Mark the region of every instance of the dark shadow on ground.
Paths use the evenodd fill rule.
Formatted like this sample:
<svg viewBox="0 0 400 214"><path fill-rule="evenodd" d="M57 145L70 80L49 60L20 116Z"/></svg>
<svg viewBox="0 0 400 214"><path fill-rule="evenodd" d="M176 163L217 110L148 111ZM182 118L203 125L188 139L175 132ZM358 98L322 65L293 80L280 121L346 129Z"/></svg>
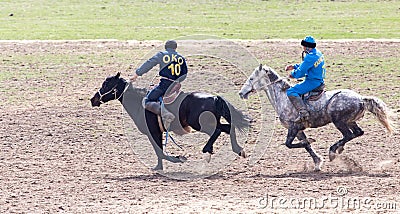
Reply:
<svg viewBox="0 0 400 214"><path fill-rule="evenodd" d="M308 179L314 181L326 180L337 177L365 177L378 178L382 178L393 177L392 175L385 173L378 173L358 172L289 172L287 173L275 175L269 175L259 174L251 176L251 178L266 178L266 179L270 178L274 179L289 178Z"/></svg>

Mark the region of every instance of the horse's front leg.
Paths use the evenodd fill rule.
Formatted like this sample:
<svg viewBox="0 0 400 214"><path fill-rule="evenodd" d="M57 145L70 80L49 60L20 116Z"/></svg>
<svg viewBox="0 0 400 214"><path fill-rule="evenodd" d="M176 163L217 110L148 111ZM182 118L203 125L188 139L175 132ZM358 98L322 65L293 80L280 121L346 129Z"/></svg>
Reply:
<svg viewBox="0 0 400 214"><path fill-rule="evenodd" d="M305 134L304 131L299 131L297 135L297 137L298 139L306 144L305 148L308 153L309 153L313 160L315 165L315 171L320 171L323 163L323 158L319 155L315 151L312 147L310 143L310 141Z"/></svg>
<svg viewBox="0 0 400 214"><path fill-rule="evenodd" d="M286 140L285 144L288 148L292 149L293 148L305 148L307 144L305 141L301 141L300 143L293 143L293 142L297 135L300 130L293 125L291 125L288 129L287 137Z"/></svg>
<svg viewBox="0 0 400 214"><path fill-rule="evenodd" d="M162 138L161 133L158 137L155 133L151 133L151 134L152 135L148 136L155 153L157 157L157 165L151 170L163 170L163 165L162 161L164 157L164 154L162 148L158 145L162 143Z"/></svg>
<svg viewBox="0 0 400 214"><path fill-rule="evenodd" d="M145 116L146 116L146 120L149 132L147 135L150 141L155 153L157 157L157 165L153 168L151 169L156 170L163 170L163 165L162 160L164 159L171 162L176 163L177 163L185 162L178 157L174 157L164 154L162 147L162 136L163 132L160 129L158 125L157 119L157 115L154 114L146 111Z"/></svg>
<svg viewBox="0 0 400 214"><path fill-rule="evenodd" d="M323 161L321 157L315 152L308 141L306 136L302 130L300 130L293 125L291 125L288 130L287 138L285 144L288 148L305 148L306 150L311 156L314 162L315 166L315 171L320 171L321 166ZM302 141L299 143L293 144L293 140L297 137Z"/></svg>
<svg viewBox="0 0 400 214"><path fill-rule="evenodd" d="M155 153L157 157L157 165L151 170L163 170L163 165L162 160L165 159L165 154L163 153L162 146L162 134L160 131L158 132L154 130L150 134L150 136L148 136Z"/></svg>
<svg viewBox="0 0 400 214"><path fill-rule="evenodd" d="M299 131L297 135L298 136L296 136L299 141L304 141L311 144L312 143L316 142L316 140L311 138L309 138L305 135L304 131Z"/></svg>

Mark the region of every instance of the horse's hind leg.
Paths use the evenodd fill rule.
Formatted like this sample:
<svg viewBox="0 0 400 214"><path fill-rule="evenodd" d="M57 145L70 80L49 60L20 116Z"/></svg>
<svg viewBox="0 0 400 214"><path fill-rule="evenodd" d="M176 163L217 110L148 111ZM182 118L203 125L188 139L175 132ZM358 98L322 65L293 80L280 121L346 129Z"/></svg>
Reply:
<svg viewBox="0 0 400 214"><path fill-rule="evenodd" d="M350 139L350 140L357 137L362 136L364 133L364 131L358 126L356 122L353 122L348 124L354 136L354 137ZM342 144L344 145L339 145L337 149L338 154L340 154L344 151L344 147L345 143Z"/></svg>
<svg viewBox="0 0 400 214"><path fill-rule="evenodd" d="M246 158L246 155L244 149L237 143L235 127L233 125L230 132L230 137L232 149L233 152L244 158Z"/></svg>
<svg viewBox="0 0 400 214"><path fill-rule="evenodd" d="M335 127L342 133L343 137L343 138L336 143L331 146L329 150L329 157L330 161L334 160L336 157L336 152L340 153L344 150L344 146L347 142L356 137L351 130L349 126L349 125L342 121L338 121L340 122L334 122Z"/></svg>
<svg viewBox="0 0 400 214"><path fill-rule="evenodd" d="M202 152L205 153L213 154L213 145L216 140L220 135L221 134L221 130L217 128L211 136L207 143L203 148Z"/></svg>
<svg viewBox="0 0 400 214"><path fill-rule="evenodd" d="M237 143L235 127L228 124L221 124L220 126L222 131L230 135L230 139L232 150L232 151L240 156L245 158L246 156L244 151L242 147Z"/></svg>
<svg viewBox="0 0 400 214"><path fill-rule="evenodd" d="M311 146L310 141L309 143L308 139L303 131L299 131L297 135L298 140L299 140L305 143L306 144L305 148L308 153L309 153L313 160L315 165L315 171L320 171L323 163L323 158L315 152L315 151Z"/></svg>
<svg viewBox="0 0 400 214"><path fill-rule="evenodd" d="M356 138L357 137L362 136L364 133L364 131L360 128L356 122L353 122L349 124L349 126Z"/></svg>

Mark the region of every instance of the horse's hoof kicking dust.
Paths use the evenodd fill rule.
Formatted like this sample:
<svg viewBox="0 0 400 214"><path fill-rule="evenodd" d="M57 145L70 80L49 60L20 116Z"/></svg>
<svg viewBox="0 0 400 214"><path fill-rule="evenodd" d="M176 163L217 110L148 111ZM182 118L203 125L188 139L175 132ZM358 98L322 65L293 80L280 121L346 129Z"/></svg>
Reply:
<svg viewBox="0 0 400 214"><path fill-rule="evenodd" d="M205 153L205 159L207 163L210 163L211 159L211 154L209 153Z"/></svg>
<svg viewBox="0 0 400 214"><path fill-rule="evenodd" d="M238 155L242 157L242 158L246 158L247 156L244 150L241 150Z"/></svg>
<svg viewBox="0 0 400 214"><path fill-rule="evenodd" d="M321 171L321 169L323 165L324 160L320 157L318 157L318 158L315 162L315 166L314 171L317 172Z"/></svg>
<svg viewBox="0 0 400 214"><path fill-rule="evenodd" d="M187 161L187 158L184 156L180 155L179 157L178 155L178 159L183 163Z"/></svg>
<svg viewBox="0 0 400 214"><path fill-rule="evenodd" d="M344 151L344 147L343 146L339 146L337 149L338 154L340 154Z"/></svg>
<svg viewBox="0 0 400 214"><path fill-rule="evenodd" d="M332 151L329 151L329 160L332 161L336 158L336 153Z"/></svg>

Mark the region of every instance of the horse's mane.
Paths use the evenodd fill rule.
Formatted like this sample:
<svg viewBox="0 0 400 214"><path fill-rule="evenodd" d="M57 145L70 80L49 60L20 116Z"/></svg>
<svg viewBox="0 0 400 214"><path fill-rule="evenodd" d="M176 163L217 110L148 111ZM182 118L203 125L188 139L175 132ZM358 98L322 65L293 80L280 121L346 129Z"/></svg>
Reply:
<svg viewBox="0 0 400 214"><path fill-rule="evenodd" d="M266 66L266 69L270 71L269 73L268 71L268 77L270 81L271 82L275 81L279 79L281 79L282 84L282 88L285 90L291 87L292 85L287 79L283 78L280 77L280 76L275 70L268 66Z"/></svg>
<svg viewBox="0 0 400 214"><path fill-rule="evenodd" d="M149 90L147 88L143 88L135 87L132 85L132 88L135 93L139 94L144 97L148 92Z"/></svg>
<svg viewBox="0 0 400 214"><path fill-rule="evenodd" d="M132 88L132 91L139 95L144 97L147 93L150 90L146 88L137 87L135 86L130 82L126 81L124 78L120 78L120 79L125 86L127 85L125 84L129 84L130 85L129 88Z"/></svg>

